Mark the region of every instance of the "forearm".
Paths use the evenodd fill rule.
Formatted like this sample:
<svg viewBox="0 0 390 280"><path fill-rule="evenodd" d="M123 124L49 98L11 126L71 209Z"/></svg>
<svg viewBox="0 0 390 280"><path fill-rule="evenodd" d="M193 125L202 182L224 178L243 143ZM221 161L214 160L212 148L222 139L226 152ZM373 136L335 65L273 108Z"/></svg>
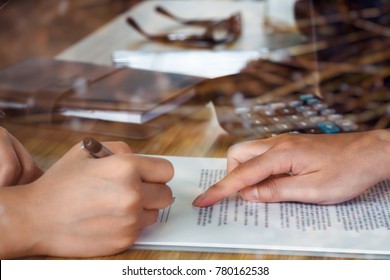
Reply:
<svg viewBox="0 0 390 280"><path fill-rule="evenodd" d="M0 259L11 258L22 256L31 255L35 253L36 242L34 241L35 235L32 231L30 214L33 210L29 208L28 203L30 190L26 184L25 186L11 187L4 187L0 188Z"/></svg>

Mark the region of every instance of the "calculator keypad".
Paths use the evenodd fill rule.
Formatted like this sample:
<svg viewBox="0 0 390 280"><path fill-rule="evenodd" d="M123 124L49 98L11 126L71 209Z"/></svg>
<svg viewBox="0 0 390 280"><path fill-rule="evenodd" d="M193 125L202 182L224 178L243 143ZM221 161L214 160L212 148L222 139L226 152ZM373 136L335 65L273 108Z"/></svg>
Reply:
<svg viewBox="0 0 390 280"><path fill-rule="evenodd" d="M233 111L235 116L226 119L226 122L220 121L221 125L231 134L243 136L251 136L254 138L265 138L288 132L293 133L328 134L333 134L343 132L350 132L355 131L359 128L354 122L337 113L335 109L328 107L322 100L311 94L303 94L297 99L284 102L273 102L265 104L255 104L240 106L236 106Z"/></svg>

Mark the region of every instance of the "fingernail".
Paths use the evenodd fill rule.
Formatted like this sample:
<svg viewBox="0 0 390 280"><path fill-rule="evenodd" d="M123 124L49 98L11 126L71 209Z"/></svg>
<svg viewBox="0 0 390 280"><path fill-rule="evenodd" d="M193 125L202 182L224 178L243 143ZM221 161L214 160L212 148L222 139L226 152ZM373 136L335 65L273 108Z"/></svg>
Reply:
<svg viewBox="0 0 390 280"><path fill-rule="evenodd" d="M192 205L198 207L199 207L204 199L205 195L203 192L202 194L197 197L196 198L193 202Z"/></svg>
<svg viewBox="0 0 390 280"><path fill-rule="evenodd" d="M241 192L241 197L245 200L252 201L256 201L260 199L259 193L257 188L255 187L251 187L253 188L248 188L242 191Z"/></svg>

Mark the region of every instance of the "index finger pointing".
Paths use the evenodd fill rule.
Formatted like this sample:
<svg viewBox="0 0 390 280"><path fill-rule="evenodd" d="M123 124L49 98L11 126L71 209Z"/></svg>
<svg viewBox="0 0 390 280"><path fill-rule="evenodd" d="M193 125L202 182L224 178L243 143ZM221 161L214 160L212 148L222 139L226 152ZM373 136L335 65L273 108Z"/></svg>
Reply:
<svg viewBox="0 0 390 280"><path fill-rule="evenodd" d="M286 160L279 154L272 154L268 152L251 159L240 165L231 172L223 179L212 186L204 193L194 200L193 205L199 207L204 207L212 205L226 197L243 189L246 187L253 185L262 181L272 175L288 173L291 169L291 161Z"/></svg>

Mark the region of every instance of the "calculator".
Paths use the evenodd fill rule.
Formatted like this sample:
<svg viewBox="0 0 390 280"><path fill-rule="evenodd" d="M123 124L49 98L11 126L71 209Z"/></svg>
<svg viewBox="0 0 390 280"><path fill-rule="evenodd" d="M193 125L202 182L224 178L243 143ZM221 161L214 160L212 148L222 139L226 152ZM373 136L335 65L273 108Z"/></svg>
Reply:
<svg viewBox="0 0 390 280"><path fill-rule="evenodd" d="M284 133L328 134L345 133L390 127L390 91L383 75L374 68L352 65L345 67L336 67L319 74L319 81L303 83L304 80L313 81L310 77L315 72L294 62L276 62L259 59L252 62L238 74L218 78L208 82L208 86L204 87L202 94L213 102L219 124L230 135L244 139L255 139L272 137Z"/></svg>
<svg viewBox="0 0 390 280"><path fill-rule="evenodd" d="M298 98L289 100L248 106L239 106L234 107L235 122L233 121L221 123L222 127L227 131L232 134L245 137L264 138L275 136L284 133L303 133L318 134L323 133L328 134L357 131L359 126L353 121L346 118L334 109L328 106L324 101L312 94L301 94Z"/></svg>

